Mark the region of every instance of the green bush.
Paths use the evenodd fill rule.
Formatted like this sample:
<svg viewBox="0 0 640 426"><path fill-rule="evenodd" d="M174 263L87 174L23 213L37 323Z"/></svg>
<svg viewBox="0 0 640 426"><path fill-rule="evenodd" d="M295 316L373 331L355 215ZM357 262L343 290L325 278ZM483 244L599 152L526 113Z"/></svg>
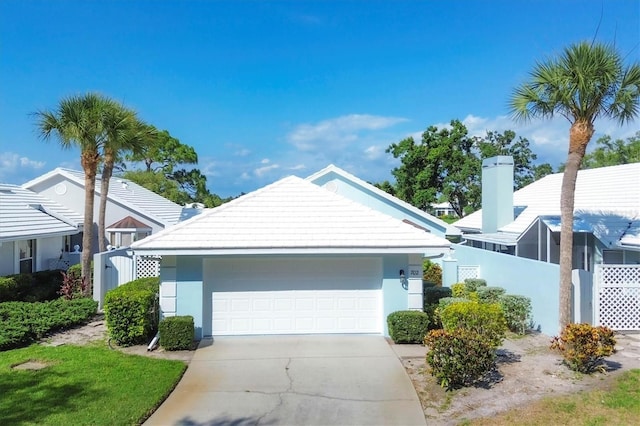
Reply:
<svg viewBox="0 0 640 426"><path fill-rule="evenodd" d="M0 303L0 350L6 350L26 345L43 337L50 333L84 322L96 314L97 302L87 298L70 300L58 299L53 301L41 302L8 302Z"/></svg>
<svg viewBox="0 0 640 426"><path fill-rule="evenodd" d="M82 266L80 263L72 265L67 269L67 273L75 278L80 278L81 276Z"/></svg>
<svg viewBox="0 0 640 426"><path fill-rule="evenodd" d="M486 280L477 278L469 278L464 280L464 282L469 293L474 292L476 292L480 287L484 287L488 286Z"/></svg>
<svg viewBox="0 0 640 426"><path fill-rule="evenodd" d="M520 334L524 334L531 321L531 314L532 310L531 301L528 297L517 295L512 295L506 294L500 296L498 301L502 308L508 328L512 331Z"/></svg>
<svg viewBox="0 0 640 426"><path fill-rule="evenodd" d="M463 329L477 333L479 337L486 341L489 346L494 349L500 346L505 336L506 328L506 323L502 309L499 304L489 304L466 300L451 303L441 309L439 313L443 326L446 331L452 331L458 329Z"/></svg>
<svg viewBox="0 0 640 426"><path fill-rule="evenodd" d="M431 330L423 342L429 349L426 356L426 361L430 368L431 374L439 380L440 386L452 389L472 384L494 368L495 364L495 350L488 344L486 340L473 331L462 329L453 330Z"/></svg>
<svg viewBox="0 0 640 426"><path fill-rule="evenodd" d="M452 292L452 296L458 298L466 298L468 295L468 293L466 285L464 282L460 282L453 284L451 287Z"/></svg>
<svg viewBox="0 0 640 426"><path fill-rule="evenodd" d="M192 346L195 335L194 320L192 316L175 316L173 317L167 317L161 320L159 324L160 344L163 348L170 351L177 350L190 350Z"/></svg>
<svg viewBox="0 0 640 426"><path fill-rule="evenodd" d="M396 343L422 343L428 330L429 318L427 314L421 311L412 311L406 310L404 311L397 311L388 315L387 322L389 334L392 340Z"/></svg>
<svg viewBox="0 0 640 426"><path fill-rule="evenodd" d="M432 283L438 286L442 286L442 268L438 264L433 262L426 258L423 262L423 281L428 283Z"/></svg>
<svg viewBox="0 0 640 426"><path fill-rule="evenodd" d="M50 270L24 274L17 274L4 277L0 277L0 302L16 301L33 302L40 302L53 300L59 297L58 292L62 284L62 275L60 270Z"/></svg>
<svg viewBox="0 0 640 426"><path fill-rule="evenodd" d="M423 303L425 308L431 305L437 305L440 299L447 297L451 297L452 293L451 288L447 287L423 287Z"/></svg>
<svg viewBox="0 0 640 426"><path fill-rule="evenodd" d="M105 318L110 337L119 345L126 346L143 343L157 332L159 309L158 302L159 278L144 278L132 281L107 292L105 296L104 307Z"/></svg>
<svg viewBox="0 0 640 426"><path fill-rule="evenodd" d="M481 303L499 303L501 296L505 294L505 289L501 287L492 287L486 286L484 287L479 287L476 291L478 299Z"/></svg>
<svg viewBox="0 0 640 426"><path fill-rule="evenodd" d="M555 349L560 351L564 358L564 363L572 370L583 373L591 373L601 366L604 357L611 355L614 351L616 342L614 336L614 332L607 327L601 326L594 326L584 323L582 324L568 324L559 336L554 337L552 340L551 349Z"/></svg>
<svg viewBox="0 0 640 426"><path fill-rule="evenodd" d="M445 308L451 304L459 302L464 302L468 301L468 299L460 297L445 297L440 299L438 305L438 309L441 310Z"/></svg>

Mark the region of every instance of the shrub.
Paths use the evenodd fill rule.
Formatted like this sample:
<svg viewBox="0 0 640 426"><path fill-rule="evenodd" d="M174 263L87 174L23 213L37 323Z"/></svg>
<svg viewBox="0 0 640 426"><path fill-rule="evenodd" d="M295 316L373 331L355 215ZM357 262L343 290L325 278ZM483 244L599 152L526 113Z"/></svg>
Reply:
<svg viewBox="0 0 640 426"><path fill-rule="evenodd" d="M194 320L192 316L176 316L172 317L167 317L159 322L160 343L163 348L170 351L177 350L190 350L192 346L195 335Z"/></svg>
<svg viewBox="0 0 640 426"><path fill-rule="evenodd" d="M412 311L406 310L404 311L397 311L388 315L387 319L387 323L390 336L395 343L422 343L428 330L429 318L427 314L421 311Z"/></svg>
<svg viewBox="0 0 640 426"><path fill-rule="evenodd" d="M71 275L74 277L81 277L82 266L79 262L78 264L71 265L67 270L67 274Z"/></svg>
<svg viewBox="0 0 640 426"><path fill-rule="evenodd" d="M451 288L447 287L424 287L423 290L423 303L425 308L431 305L437 305L440 299L447 297L451 297L452 293Z"/></svg>
<svg viewBox="0 0 640 426"><path fill-rule="evenodd" d="M451 304L459 302L466 302L469 300L464 298L458 297L445 297L440 299L438 305L438 309L441 310L445 308Z"/></svg>
<svg viewBox="0 0 640 426"><path fill-rule="evenodd" d="M132 281L107 292L105 296L104 309L106 322L110 337L119 345L126 346L142 343L157 332L159 309L158 302L159 278L144 278Z"/></svg>
<svg viewBox="0 0 640 426"><path fill-rule="evenodd" d="M426 258L423 263L423 281L434 284L437 286L442 286L442 268L438 264L431 261Z"/></svg>
<svg viewBox="0 0 640 426"><path fill-rule="evenodd" d="M495 351L483 338L473 331L462 329L453 330L431 330L423 342L429 347L425 360L430 367L431 374L439 380L440 386L452 389L472 384L494 368L495 362Z"/></svg>
<svg viewBox="0 0 640 426"><path fill-rule="evenodd" d="M463 298L467 297L468 293L465 282L460 282L452 285L451 288L452 292L452 296L458 298Z"/></svg>
<svg viewBox="0 0 640 426"><path fill-rule="evenodd" d="M0 278L0 302L16 301L35 302L49 301L58 298L58 291L62 283L62 278L59 270L52 270L48 271L41 271L32 273L11 275Z"/></svg>
<svg viewBox="0 0 640 426"><path fill-rule="evenodd" d="M6 350L26 345L43 337L52 332L82 323L96 314L97 302L87 298L71 300L60 299L44 302L10 302L0 303L0 350Z"/></svg>
<svg viewBox="0 0 640 426"><path fill-rule="evenodd" d="M484 287L479 287L476 291L478 299L481 303L499 303L501 296L505 294L505 289L501 287L492 287L486 286Z"/></svg>
<svg viewBox="0 0 640 426"><path fill-rule="evenodd" d="M524 334L531 320L531 312L532 310L531 301L528 297L517 295L501 295L498 302L499 302L502 308L508 328L512 331L517 333Z"/></svg>
<svg viewBox="0 0 640 426"><path fill-rule="evenodd" d="M506 322L500 304L487 304L469 300L451 303L441 309L439 315L445 330L450 331L457 329L463 329L477 333L479 337L486 341L489 346L494 349L500 346L505 336L506 328Z"/></svg>
<svg viewBox="0 0 640 426"><path fill-rule="evenodd" d="M613 331L607 327L601 326L594 326L585 323L581 324L568 324L559 336L554 337L551 342L551 349L555 349L560 351L564 358L564 363L572 370L583 373L590 373L601 367L604 357L611 355L614 351L616 342Z"/></svg>
<svg viewBox="0 0 640 426"><path fill-rule="evenodd" d="M84 277L78 276L73 273L69 273L61 272L63 280L60 290L58 292L61 296L67 300L70 300L75 298L84 297L87 289L87 284L88 280Z"/></svg>
<svg viewBox="0 0 640 426"><path fill-rule="evenodd" d="M486 280L477 278L469 278L464 280L464 282L469 293L474 292L475 292L481 287L486 287L487 285Z"/></svg>

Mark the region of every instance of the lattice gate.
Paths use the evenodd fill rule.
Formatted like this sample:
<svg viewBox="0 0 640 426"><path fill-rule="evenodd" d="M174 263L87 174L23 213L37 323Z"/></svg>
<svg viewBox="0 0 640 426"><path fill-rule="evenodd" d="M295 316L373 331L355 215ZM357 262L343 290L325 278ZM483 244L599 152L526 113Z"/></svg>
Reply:
<svg viewBox="0 0 640 426"><path fill-rule="evenodd" d="M595 265L595 292L596 324L603 325L615 330L640 331L640 265Z"/></svg>

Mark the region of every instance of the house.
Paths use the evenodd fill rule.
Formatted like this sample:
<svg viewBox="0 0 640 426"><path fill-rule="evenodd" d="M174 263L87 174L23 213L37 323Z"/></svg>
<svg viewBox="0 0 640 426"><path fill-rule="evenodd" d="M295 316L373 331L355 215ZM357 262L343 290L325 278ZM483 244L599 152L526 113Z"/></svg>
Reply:
<svg viewBox="0 0 640 426"><path fill-rule="evenodd" d="M457 221L453 225L461 230L467 245L486 250L490 250L553 264L559 264L560 210L560 196L563 173L549 175L515 192L512 191L513 173L513 160L509 157L498 156L483 161L482 188L483 208ZM573 269L593 271L595 264L640 264L640 163L634 163L579 171L575 188Z"/></svg>
<svg viewBox="0 0 640 426"><path fill-rule="evenodd" d="M0 276L58 268L66 269L70 264L79 263L80 252L73 253L73 236L82 230L82 217L71 210L40 195L16 185L0 184Z"/></svg>
<svg viewBox="0 0 640 426"><path fill-rule="evenodd" d="M112 247L128 246L132 242L162 230L177 223L181 220L192 216L201 210L183 207L133 182L117 177L111 177L106 212L105 230L107 239ZM52 171L23 184L22 187L34 192L70 209L82 218L84 217L84 172L62 168L57 168ZM97 231L98 210L100 201L101 179L97 176L94 209L95 230ZM72 245L82 245L82 233L73 237ZM96 231L92 248L93 253L98 250L98 235Z"/></svg>
<svg viewBox="0 0 640 426"><path fill-rule="evenodd" d="M318 175L306 180L290 176L132 244L134 256L162 256L160 301L162 316L193 315L198 337L216 335L328 333L386 333L386 316L393 311L408 309L422 309L422 263L424 256L440 256L449 250L450 242L426 229L345 197L342 190L353 194L358 191L345 188L353 178L342 180L338 169L331 169L331 175L324 178ZM366 196L377 204L391 205L390 200L377 194ZM340 180L337 186L329 184L334 180Z"/></svg>
<svg viewBox="0 0 640 426"><path fill-rule="evenodd" d="M391 216L454 242L460 241L462 233L459 229L401 200L341 169L333 165L329 166L308 177L307 180L328 190L370 208Z"/></svg>
<svg viewBox="0 0 640 426"><path fill-rule="evenodd" d="M455 211L455 210L449 202L444 202L431 205L431 209L433 213L436 217L440 217L444 216L449 217L459 217Z"/></svg>

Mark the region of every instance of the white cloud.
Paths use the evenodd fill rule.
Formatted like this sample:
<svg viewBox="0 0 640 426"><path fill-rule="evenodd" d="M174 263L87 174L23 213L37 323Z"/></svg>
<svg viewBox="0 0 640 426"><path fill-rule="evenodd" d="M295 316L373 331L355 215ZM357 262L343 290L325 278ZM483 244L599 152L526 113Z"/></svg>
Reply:
<svg viewBox="0 0 640 426"><path fill-rule="evenodd" d="M261 160L261 164L269 164L270 162L271 161L267 158L265 158Z"/></svg>
<svg viewBox="0 0 640 426"><path fill-rule="evenodd" d="M245 157L252 153L251 152L249 149L243 148L234 152L234 155L241 157Z"/></svg>
<svg viewBox="0 0 640 426"><path fill-rule="evenodd" d="M280 166L277 164L272 164L270 165L258 168L254 170L254 174L258 177L262 177L266 174L273 170L277 170Z"/></svg>
<svg viewBox="0 0 640 426"><path fill-rule="evenodd" d="M299 164L292 166L287 169L294 171L305 170L306 168L307 167L303 164Z"/></svg>
<svg viewBox="0 0 640 426"><path fill-rule="evenodd" d="M30 158L11 152L0 153L0 180L2 181L12 179L12 180L19 179L22 184L22 180L26 180L22 176L30 175L35 171L42 169L45 166L46 162L29 159Z"/></svg>
<svg viewBox="0 0 640 426"><path fill-rule="evenodd" d="M350 114L312 124L303 124L299 125L291 132L287 136L287 140L297 148L303 151L310 151L314 149L341 149L360 139L363 133L370 131L381 130L395 125L408 120L404 118L377 116L365 114Z"/></svg>

